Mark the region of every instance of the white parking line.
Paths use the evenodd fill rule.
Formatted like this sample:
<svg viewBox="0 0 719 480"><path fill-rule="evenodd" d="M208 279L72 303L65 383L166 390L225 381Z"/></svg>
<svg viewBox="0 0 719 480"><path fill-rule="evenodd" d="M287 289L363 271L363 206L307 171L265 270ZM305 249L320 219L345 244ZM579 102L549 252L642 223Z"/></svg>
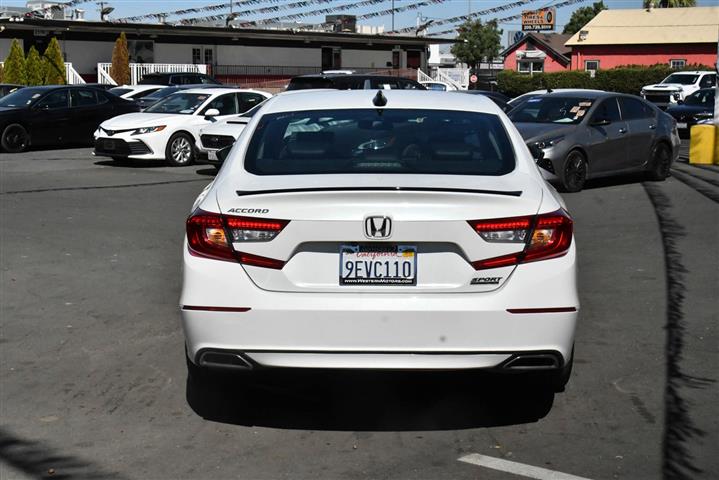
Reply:
<svg viewBox="0 0 719 480"><path fill-rule="evenodd" d="M483 455L477 454L470 454L457 459L459 461L484 467L496 470L510 473L534 479L543 480L589 480L588 478L582 477L523 464Z"/></svg>

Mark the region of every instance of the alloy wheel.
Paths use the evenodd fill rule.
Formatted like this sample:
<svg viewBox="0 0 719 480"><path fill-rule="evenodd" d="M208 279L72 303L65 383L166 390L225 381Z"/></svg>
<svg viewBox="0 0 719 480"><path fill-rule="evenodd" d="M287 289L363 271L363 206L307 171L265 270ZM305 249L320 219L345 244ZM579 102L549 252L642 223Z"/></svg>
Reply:
<svg viewBox="0 0 719 480"><path fill-rule="evenodd" d="M172 142L171 149L171 153L173 161L177 164L184 164L189 163L192 157L192 147L189 141L183 136L177 138Z"/></svg>
<svg viewBox="0 0 719 480"><path fill-rule="evenodd" d="M569 192L576 192L582 189L586 180L587 174L587 165L586 161L581 153L574 151L568 157L565 165L564 184L565 189Z"/></svg>

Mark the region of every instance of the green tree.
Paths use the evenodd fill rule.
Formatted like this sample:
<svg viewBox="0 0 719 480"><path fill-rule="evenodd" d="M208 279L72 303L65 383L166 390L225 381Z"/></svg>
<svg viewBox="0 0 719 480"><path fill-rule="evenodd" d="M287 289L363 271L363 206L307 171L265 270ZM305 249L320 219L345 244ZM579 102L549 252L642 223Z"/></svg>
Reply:
<svg viewBox="0 0 719 480"><path fill-rule="evenodd" d="M17 39L13 39L8 56L7 57L4 62L4 70L3 74L4 82L14 84L27 85L25 54Z"/></svg>
<svg viewBox="0 0 719 480"><path fill-rule="evenodd" d="M498 56L501 46L501 36L503 31L499 29L496 21L492 20L484 24L480 19L475 20L468 20L458 28L459 34L457 38L457 42L451 48L451 53L460 61L466 64L473 69L481 62Z"/></svg>
<svg viewBox="0 0 719 480"><path fill-rule="evenodd" d="M127 41L125 33L123 31L116 41L113 50L110 71L110 75L118 85L124 85L129 84L131 79L129 63L129 54Z"/></svg>
<svg viewBox="0 0 719 480"><path fill-rule="evenodd" d="M692 7L696 6L696 0L644 0L643 4L645 8L649 8L650 4L653 4L654 7L663 8L673 8L688 7Z"/></svg>
<svg viewBox="0 0 719 480"><path fill-rule="evenodd" d="M44 64L38 52L34 46L32 46L29 51L26 60L26 75L27 85L32 86L44 85Z"/></svg>
<svg viewBox="0 0 719 480"><path fill-rule="evenodd" d="M44 65L44 84L49 85L66 84L66 68L65 70L64 60L60 46L56 38L52 37L43 55Z"/></svg>
<svg viewBox="0 0 719 480"><path fill-rule="evenodd" d="M573 34L579 31L601 11L607 9L602 0L594 3L592 6L580 7L573 12L568 22L565 26L562 33L565 34Z"/></svg>

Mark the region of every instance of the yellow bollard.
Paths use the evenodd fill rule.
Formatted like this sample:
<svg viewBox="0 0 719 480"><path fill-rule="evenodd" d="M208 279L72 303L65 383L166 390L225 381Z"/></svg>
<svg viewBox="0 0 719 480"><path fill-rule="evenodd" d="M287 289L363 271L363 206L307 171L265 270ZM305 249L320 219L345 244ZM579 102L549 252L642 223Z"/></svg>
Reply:
<svg viewBox="0 0 719 480"><path fill-rule="evenodd" d="M692 164L706 164L710 165L714 163L716 136L717 127L713 125L696 125L691 128L690 137L689 162Z"/></svg>

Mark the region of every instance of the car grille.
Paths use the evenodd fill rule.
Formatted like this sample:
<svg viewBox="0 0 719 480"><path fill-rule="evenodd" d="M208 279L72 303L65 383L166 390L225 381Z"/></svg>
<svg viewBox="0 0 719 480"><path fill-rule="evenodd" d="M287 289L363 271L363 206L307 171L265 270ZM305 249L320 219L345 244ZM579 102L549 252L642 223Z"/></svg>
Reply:
<svg viewBox="0 0 719 480"><path fill-rule="evenodd" d="M670 95L668 94L646 94L646 100L653 103L669 103L670 101Z"/></svg>
<svg viewBox="0 0 719 480"><path fill-rule="evenodd" d="M153 152L145 143L141 141L127 142L122 139L116 139L100 138L95 141L95 153L100 155L115 156L138 155L149 154Z"/></svg>
<svg viewBox="0 0 719 480"><path fill-rule="evenodd" d="M231 136L223 135L214 135L206 134L201 136L201 141L202 145L206 148L213 149L221 149L230 146L235 142L235 138Z"/></svg>

